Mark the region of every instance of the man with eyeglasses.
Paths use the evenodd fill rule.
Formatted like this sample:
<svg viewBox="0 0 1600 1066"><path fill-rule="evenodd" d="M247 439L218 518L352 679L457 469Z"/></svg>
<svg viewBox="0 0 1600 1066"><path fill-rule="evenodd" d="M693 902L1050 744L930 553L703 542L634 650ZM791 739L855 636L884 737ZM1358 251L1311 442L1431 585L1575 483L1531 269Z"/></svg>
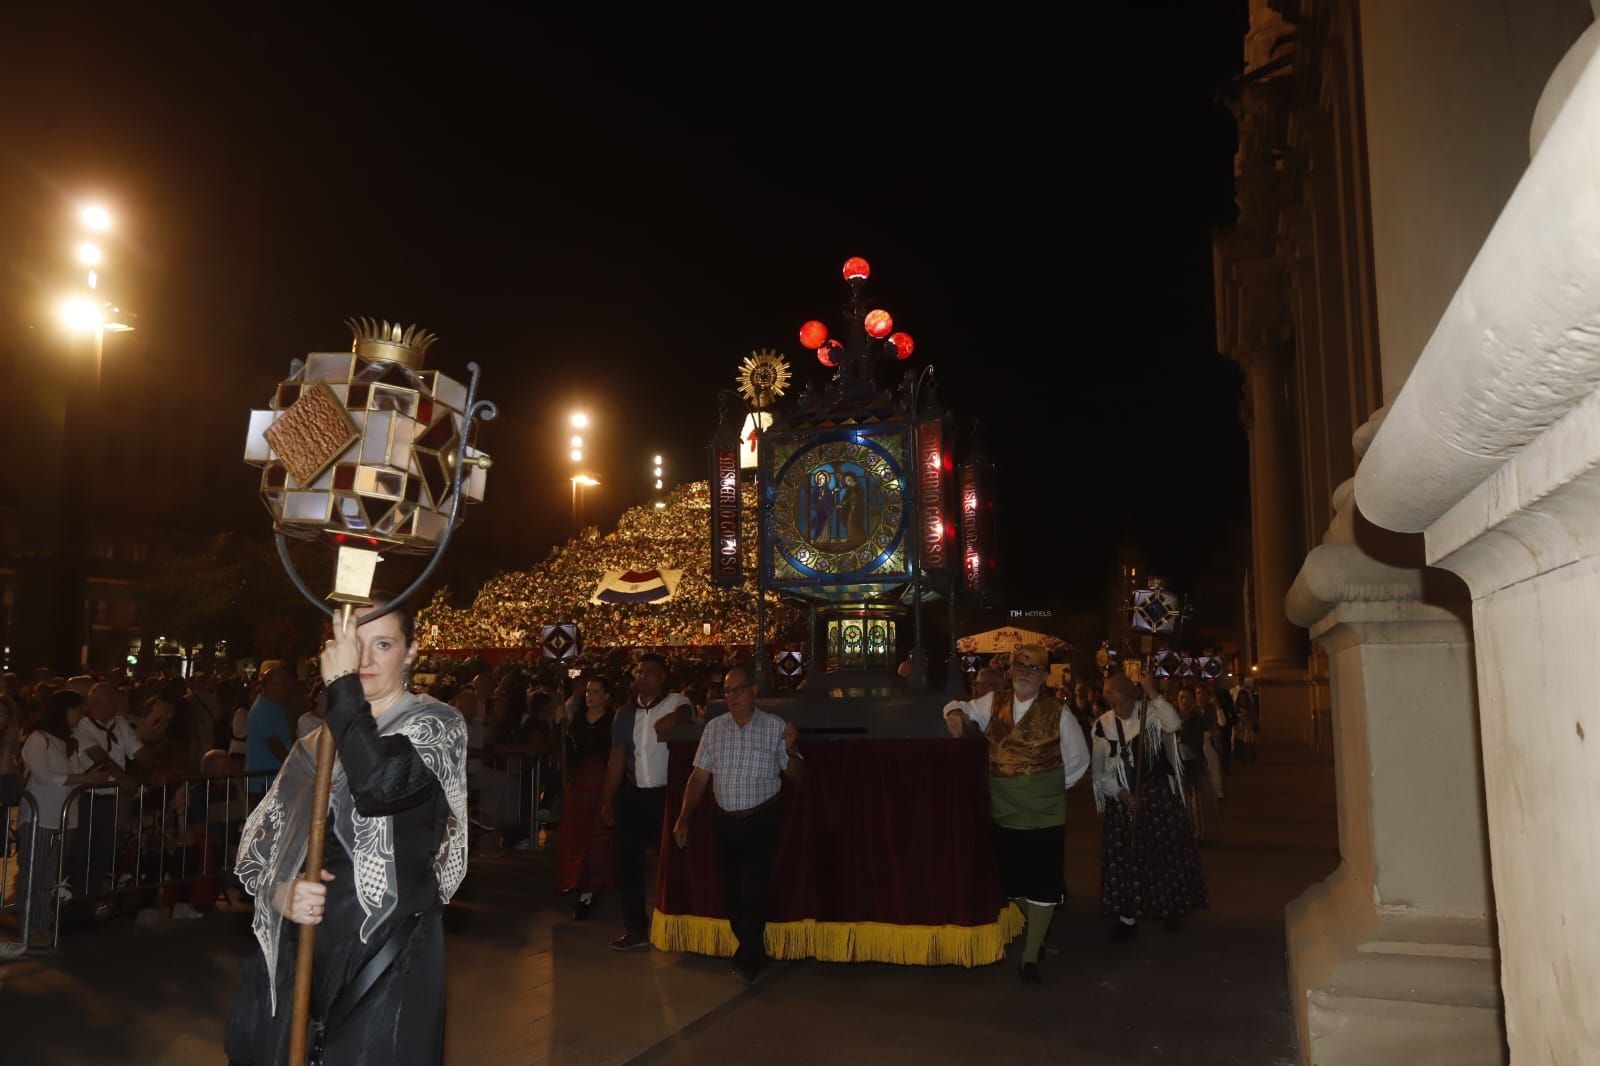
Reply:
<svg viewBox="0 0 1600 1066"><path fill-rule="evenodd" d="M737 946L732 971L747 985L755 980L765 964L764 934L769 882L782 831L781 778L803 779L803 758L798 751L796 726L756 708L754 675L748 668L737 666L727 672L723 689L729 712L710 720L704 728L673 835L680 849L689 845L691 817L709 784L714 793L713 835L725 906Z"/></svg>
<svg viewBox="0 0 1600 1066"><path fill-rule="evenodd" d="M1020 973L1024 982L1040 983L1039 957L1053 911L1065 898L1063 866L1067 790L1083 777L1091 762L1083 732L1068 708L1042 689L1048 669L1048 651L1040 645L1023 645L1011 656L1011 689L991 692L970 701L952 701L943 708L951 736L960 738L973 726L987 739L991 809L1002 887L1007 897L1022 904L1028 918Z"/></svg>

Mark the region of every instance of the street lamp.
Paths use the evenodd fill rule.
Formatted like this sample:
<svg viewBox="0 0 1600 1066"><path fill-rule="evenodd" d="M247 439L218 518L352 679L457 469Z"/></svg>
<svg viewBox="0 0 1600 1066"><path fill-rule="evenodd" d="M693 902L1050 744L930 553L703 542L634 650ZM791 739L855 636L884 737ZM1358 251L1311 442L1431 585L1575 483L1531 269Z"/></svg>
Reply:
<svg viewBox="0 0 1600 1066"><path fill-rule="evenodd" d="M63 440L57 571L51 595L57 602L55 620L48 627L48 656L75 670L87 663L85 595L89 580L85 549L89 532L89 484L94 464L94 426L101 422L100 411L104 335L109 332L126 332L134 328L123 321L121 309L111 304L99 287L101 269L107 256L96 236L112 229L112 216L99 204L81 207L63 253L69 249L75 265L84 269L82 288L64 294L56 309L62 326L71 336L89 338L93 361L92 382L82 380L75 367L62 422Z"/></svg>
<svg viewBox="0 0 1600 1066"><path fill-rule="evenodd" d="M586 489L601 484L598 480L586 474L580 473L570 477L572 488L572 533L576 536L578 528L580 509L580 487Z"/></svg>
<svg viewBox="0 0 1600 1066"><path fill-rule="evenodd" d="M81 239L75 244L75 257L78 263L89 268L84 278L89 292L63 298L58 310L61 322L72 333L93 333L94 368L95 386L99 387L103 354L103 335L108 332L129 332L134 328L123 321L121 309L110 304L98 291L100 276L97 268L103 265L105 256L101 246L93 240ZM112 226L112 217L105 207L94 204L83 207L79 213L79 223L83 230L99 233L108 232Z"/></svg>

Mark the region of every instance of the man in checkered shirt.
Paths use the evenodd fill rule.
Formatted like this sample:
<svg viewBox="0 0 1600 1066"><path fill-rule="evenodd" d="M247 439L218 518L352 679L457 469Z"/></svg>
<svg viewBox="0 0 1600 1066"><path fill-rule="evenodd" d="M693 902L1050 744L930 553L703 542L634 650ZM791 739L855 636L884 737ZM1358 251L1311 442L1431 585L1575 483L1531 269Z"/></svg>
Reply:
<svg viewBox="0 0 1600 1066"><path fill-rule="evenodd" d="M797 781L803 778L803 758L796 748L798 733L793 725L756 708L754 673L741 665L726 673L723 692L730 712L712 719L704 728L673 835L679 848L688 847L691 817L709 783L714 793L713 834L725 905L737 946L732 971L747 984L754 981L765 963L764 932L769 880L782 829L781 775Z"/></svg>

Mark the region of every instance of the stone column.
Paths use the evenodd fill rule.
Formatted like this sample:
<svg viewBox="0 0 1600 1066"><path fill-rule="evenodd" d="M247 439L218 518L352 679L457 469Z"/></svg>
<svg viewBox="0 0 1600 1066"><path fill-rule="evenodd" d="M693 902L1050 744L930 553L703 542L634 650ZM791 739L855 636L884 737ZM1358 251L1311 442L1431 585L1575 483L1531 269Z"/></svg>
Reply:
<svg viewBox="0 0 1600 1066"><path fill-rule="evenodd" d="M1302 557L1304 542L1300 529L1300 499L1296 469L1296 450L1283 354L1263 352L1239 360L1245 365L1250 406L1250 449L1253 564L1257 637L1257 677L1264 731L1274 738L1301 738L1307 706L1304 645L1304 634L1285 616L1284 601Z"/></svg>
<svg viewBox="0 0 1600 1066"><path fill-rule="evenodd" d="M1594 1063L1600 1043L1600 914L1594 905L1600 874L1600 739L1596 697L1600 686L1600 346L1600 162L1600 67L1590 34L1550 81L1534 157L1453 296L1357 473L1357 495L1364 513L1386 528L1424 533L1428 562L1461 575L1471 591L1488 819L1508 1043L1517 1063Z"/></svg>
<svg viewBox="0 0 1600 1066"><path fill-rule="evenodd" d="M1319 1066L1409 1066L1416 1063L1498 1064L1506 1061L1495 955L1473 677L1473 652L1465 590L1444 574L1381 562L1341 536L1353 533L1354 522L1336 519L1330 541L1311 551L1288 597L1288 614L1311 633L1328 655L1342 865L1286 908L1290 987L1303 1063ZM1336 494L1349 508L1349 481Z"/></svg>

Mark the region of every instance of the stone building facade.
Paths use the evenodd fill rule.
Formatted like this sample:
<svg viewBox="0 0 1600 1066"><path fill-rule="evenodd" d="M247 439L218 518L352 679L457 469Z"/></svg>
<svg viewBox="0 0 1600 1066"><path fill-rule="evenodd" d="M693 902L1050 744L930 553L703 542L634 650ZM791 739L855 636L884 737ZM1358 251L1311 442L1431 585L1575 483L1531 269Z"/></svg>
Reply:
<svg viewBox="0 0 1600 1066"><path fill-rule="evenodd" d="M1245 72L1236 86L1238 223L1215 241L1219 345L1247 370L1260 677L1267 725L1324 740L1335 757L1342 866L1288 909L1289 979L1305 1063L1600 1062L1600 920L1590 905L1600 861L1600 763L1592 695L1600 686L1600 561L1600 187L1600 66L1592 62L1600 34L1585 0L1252 0Z"/></svg>

